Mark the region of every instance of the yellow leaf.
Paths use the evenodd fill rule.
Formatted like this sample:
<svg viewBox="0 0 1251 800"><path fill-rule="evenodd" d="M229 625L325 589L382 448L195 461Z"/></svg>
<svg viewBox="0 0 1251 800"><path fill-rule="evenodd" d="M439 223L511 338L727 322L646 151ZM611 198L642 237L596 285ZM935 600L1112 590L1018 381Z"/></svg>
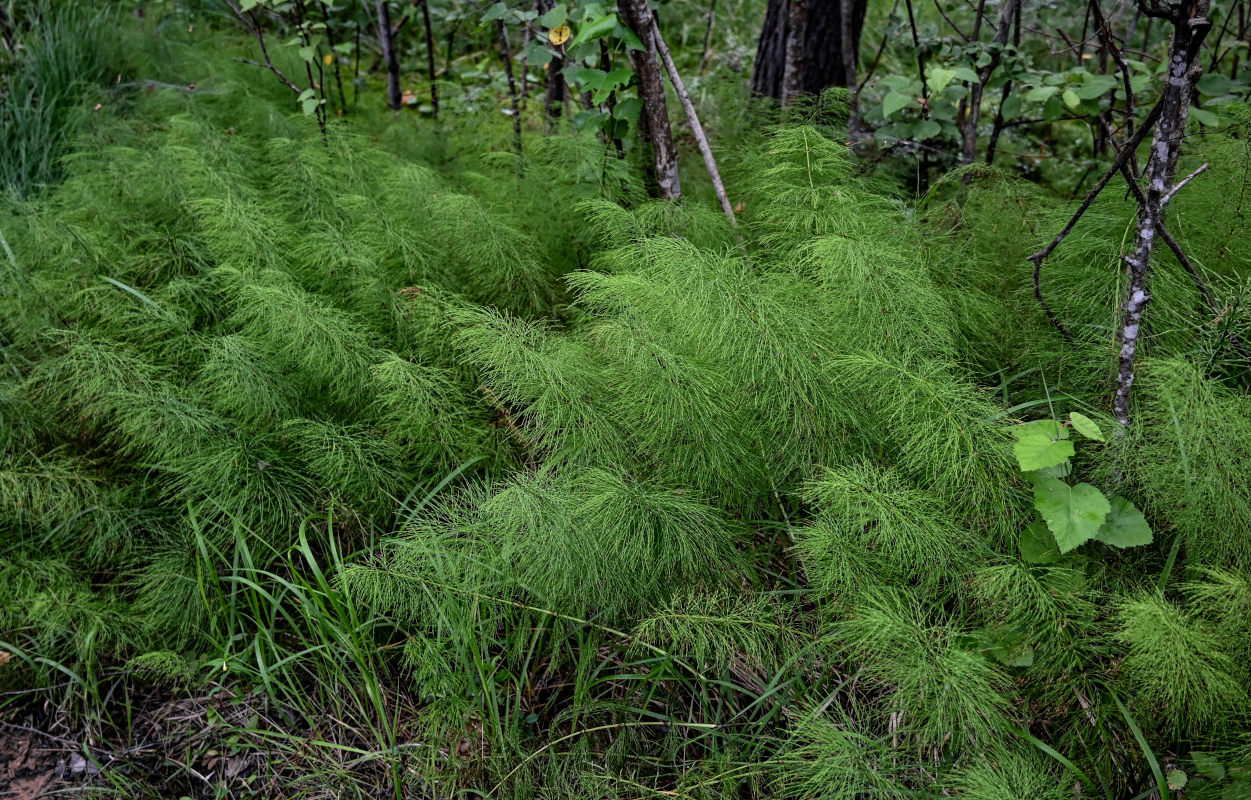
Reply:
<svg viewBox="0 0 1251 800"><path fill-rule="evenodd" d="M550 30L548 34L550 42L554 45L559 46L568 41L571 35L571 30L568 24L562 24L557 27Z"/></svg>
<svg viewBox="0 0 1251 800"><path fill-rule="evenodd" d="M334 60L333 54L327 53L323 58L324 64L328 66L332 64Z"/></svg>

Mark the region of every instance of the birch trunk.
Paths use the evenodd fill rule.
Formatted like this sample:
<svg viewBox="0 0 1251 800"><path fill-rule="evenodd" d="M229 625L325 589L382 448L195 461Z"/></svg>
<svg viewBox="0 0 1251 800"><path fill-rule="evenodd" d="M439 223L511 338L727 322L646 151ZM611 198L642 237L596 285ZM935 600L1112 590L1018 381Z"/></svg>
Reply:
<svg viewBox="0 0 1251 800"><path fill-rule="evenodd" d="M1118 375L1114 403L1114 415L1123 427L1129 425L1131 389L1135 379L1135 361L1141 339L1143 315L1150 301L1150 262L1157 234L1163 227L1195 85L1202 71L1198 58L1200 46L1211 26L1208 14L1211 0L1197 0L1192 4L1179 8L1156 6L1144 8L1145 13L1169 20L1174 26L1166 83L1161 101L1161 112L1154 131L1149 160L1144 174L1147 184L1140 205L1134 247L1131 254L1124 257L1130 281L1124 305L1124 314L1119 335Z"/></svg>

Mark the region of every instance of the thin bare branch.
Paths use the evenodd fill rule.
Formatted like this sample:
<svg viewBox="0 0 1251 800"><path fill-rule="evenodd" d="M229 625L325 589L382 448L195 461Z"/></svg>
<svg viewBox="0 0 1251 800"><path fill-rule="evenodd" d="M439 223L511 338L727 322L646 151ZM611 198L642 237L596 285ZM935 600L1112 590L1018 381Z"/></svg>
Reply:
<svg viewBox="0 0 1251 800"><path fill-rule="evenodd" d="M238 62L255 66L269 70L285 85L297 95L301 94L302 90L279 69L274 64L269 54L263 33L260 28L253 11L249 11L246 15L233 0L224 0L239 20L245 25L258 41L265 62L261 63L245 59L234 59Z"/></svg>
<svg viewBox="0 0 1251 800"><path fill-rule="evenodd" d="M737 230L737 221L731 204L726 193L717 164L693 103L673 60L669 49L662 36L654 15L651 19L653 41L681 103L699 148L719 202L732 227Z"/></svg>
<svg viewBox="0 0 1251 800"><path fill-rule="evenodd" d="M1211 164L1205 163L1198 168L1178 183L1163 196L1162 200L1162 204L1166 205L1176 193L1196 177L1209 169Z"/></svg>

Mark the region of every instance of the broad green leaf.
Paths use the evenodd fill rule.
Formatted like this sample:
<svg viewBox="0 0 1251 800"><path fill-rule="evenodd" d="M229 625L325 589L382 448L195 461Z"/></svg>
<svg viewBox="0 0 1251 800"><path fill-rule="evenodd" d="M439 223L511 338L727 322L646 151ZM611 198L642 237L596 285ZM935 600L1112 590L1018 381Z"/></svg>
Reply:
<svg viewBox="0 0 1251 800"><path fill-rule="evenodd" d="M564 24L567 19L567 7L563 4L555 6L539 17L538 23L545 28L556 28Z"/></svg>
<svg viewBox="0 0 1251 800"><path fill-rule="evenodd" d="M1233 89L1234 85L1233 81L1224 75L1217 73L1207 73L1200 77L1197 83L1197 87L1200 93L1208 97L1220 96L1231 93Z"/></svg>
<svg viewBox="0 0 1251 800"><path fill-rule="evenodd" d="M616 13L609 13L582 25L570 44L571 47L586 42L602 38L611 34L618 24Z"/></svg>
<svg viewBox="0 0 1251 800"><path fill-rule="evenodd" d="M1100 490L1089 484L1081 483L1071 487L1057 479L1049 478L1035 484L1034 491L1036 507L1054 536L1061 553L1069 552L1095 536L1111 511L1110 503Z"/></svg>
<svg viewBox="0 0 1251 800"><path fill-rule="evenodd" d="M642 100L636 97L629 97L616 103L611 115L617 120L633 121L637 120L642 108Z"/></svg>
<svg viewBox="0 0 1251 800"><path fill-rule="evenodd" d="M940 134L942 130L942 126L938 122L931 120L925 120L916 124L913 129L913 138L917 140L923 140L931 138Z"/></svg>
<svg viewBox="0 0 1251 800"><path fill-rule="evenodd" d="M574 116L574 121L575 129L579 131L589 130L593 132L601 129L607 117L607 115L595 110L588 110L577 112Z"/></svg>
<svg viewBox="0 0 1251 800"><path fill-rule="evenodd" d="M1033 666L1033 648L1020 631L989 628L983 632L977 649L987 654L1004 666L1013 666L1020 667Z"/></svg>
<svg viewBox="0 0 1251 800"><path fill-rule="evenodd" d="M1045 103L1043 109L1043 116L1046 121L1054 121L1058 120L1063 116L1064 108L1058 95L1052 95Z"/></svg>
<svg viewBox="0 0 1251 800"><path fill-rule="evenodd" d="M483 23L501 19L507 15L509 11L508 7L502 2L497 2L489 8L482 18Z"/></svg>
<svg viewBox="0 0 1251 800"><path fill-rule="evenodd" d="M951 81L956 75L956 70L937 67L931 67L927 79L927 84L932 92L937 93L942 91Z"/></svg>
<svg viewBox="0 0 1251 800"><path fill-rule="evenodd" d="M641 40L632 30L622 25L619 29L619 38L625 43L627 50L636 51L642 51L646 49Z"/></svg>
<svg viewBox="0 0 1251 800"><path fill-rule="evenodd" d="M912 81L907 77L902 75L889 75L880 79L881 84L897 92L908 96Z"/></svg>
<svg viewBox="0 0 1251 800"><path fill-rule="evenodd" d="M1192 751L1190 757L1196 768L1199 773L1210 780L1217 781L1223 780L1226 774L1226 770L1218 758L1208 753Z"/></svg>
<svg viewBox="0 0 1251 800"><path fill-rule="evenodd" d="M1028 564L1035 565L1045 565L1054 563L1059 560L1061 556L1054 537L1048 531L1044 523L1040 521L1032 524L1023 531L1020 538L1019 549L1022 560Z"/></svg>
<svg viewBox="0 0 1251 800"><path fill-rule="evenodd" d="M1075 91L1071 89L1065 89L1062 95L1063 102L1071 109L1076 110L1081 104L1081 99Z"/></svg>
<svg viewBox="0 0 1251 800"><path fill-rule="evenodd" d="M1188 776L1184 771L1176 769L1170 769L1167 773L1167 780L1168 788L1174 790L1180 790L1184 788L1188 781Z"/></svg>
<svg viewBox="0 0 1251 800"><path fill-rule="evenodd" d="M607 74L601 69L579 69L573 76L574 83L582 90L595 90L599 88Z"/></svg>
<svg viewBox="0 0 1251 800"><path fill-rule="evenodd" d="M523 59L526 64L532 66L541 66L550 62L552 58L552 53L545 44L541 40L536 38L531 41L527 47L523 55Z"/></svg>
<svg viewBox="0 0 1251 800"><path fill-rule="evenodd" d="M1027 644L1015 646L1004 646L991 651L993 656L1003 665L1013 667L1028 667L1034 665L1034 650L1032 646Z"/></svg>
<svg viewBox="0 0 1251 800"><path fill-rule="evenodd" d="M1093 440L1102 442L1106 440L1099 427L1093 420L1078 412L1070 412L1070 418L1073 428L1087 438Z"/></svg>
<svg viewBox="0 0 1251 800"><path fill-rule="evenodd" d="M951 101L948 95L953 92L958 93L964 93L963 87L948 87L944 94L931 97L931 109L930 118L936 121L954 123L958 109L957 103Z"/></svg>
<svg viewBox="0 0 1251 800"><path fill-rule="evenodd" d="M240 10L246 12L258 6L263 0L241 0L240 5L239 3Z"/></svg>
<svg viewBox="0 0 1251 800"><path fill-rule="evenodd" d="M887 93L883 99L883 117L888 118L898 111L915 104L912 98L895 91L892 91Z"/></svg>
<svg viewBox="0 0 1251 800"><path fill-rule="evenodd" d="M1018 95L1012 93L1004 102L1001 108L1001 114L1005 120L1012 120L1018 117L1021 111L1021 101Z"/></svg>
<svg viewBox="0 0 1251 800"><path fill-rule="evenodd" d="M912 136L913 123L898 123L888 124L878 128L874 132L874 136L877 141L884 144L891 144L903 140L910 140Z"/></svg>
<svg viewBox="0 0 1251 800"><path fill-rule="evenodd" d="M1080 86L1076 87L1074 91L1078 97L1084 100L1091 100L1097 98L1121 85L1119 79L1113 75L1093 75Z"/></svg>
<svg viewBox="0 0 1251 800"><path fill-rule="evenodd" d="M980 82L980 77L976 72L968 67L963 66L955 68L955 78L959 80L975 84Z"/></svg>
<svg viewBox="0 0 1251 800"><path fill-rule="evenodd" d="M302 110L305 115L311 115L317 108L320 102L315 98L309 98L302 101Z"/></svg>
<svg viewBox="0 0 1251 800"><path fill-rule="evenodd" d="M982 630L976 640L976 648L988 654L1005 666L1028 667L1034 663L1034 650L1021 632L1010 628L990 628Z"/></svg>
<svg viewBox="0 0 1251 800"><path fill-rule="evenodd" d="M1213 127L1219 126L1220 122L1220 117L1215 113L1205 109L1193 108L1189 111L1190 116L1197 122L1206 126Z"/></svg>
<svg viewBox="0 0 1251 800"><path fill-rule="evenodd" d="M1026 94L1025 99L1030 102L1036 102L1040 103L1046 101L1059 91L1058 87L1054 86L1039 86L1032 89Z"/></svg>
<svg viewBox="0 0 1251 800"><path fill-rule="evenodd" d="M1071 461L1066 461L1062 463L1054 466L1026 472L1024 472L1025 477L1033 483L1049 478L1057 478L1061 479L1066 478L1071 474L1072 470Z"/></svg>
<svg viewBox="0 0 1251 800"><path fill-rule="evenodd" d="M614 69L606 75L600 85L605 89L627 85L635 73L631 68L622 66Z"/></svg>
<svg viewBox="0 0 1251 800"><path fill-rule="evenodd" d="M1106 521L1095 534L1095 538L1114 547L1125 548L1150 544L1153 540L1153 534L1141 511L1123 497L1115 496L1110 500L1110 512Z"/></svg>
<svg viewBox="0 0 1251 800"><path fill-rule="evenodd" d="M1012 431L1017 440L1014 445L1014 452L1021 470L1027 472L1044 469L1062 464L1074 455L1075 451L1066 428L1052 420L1038 420L1017 426Z"/></svg>

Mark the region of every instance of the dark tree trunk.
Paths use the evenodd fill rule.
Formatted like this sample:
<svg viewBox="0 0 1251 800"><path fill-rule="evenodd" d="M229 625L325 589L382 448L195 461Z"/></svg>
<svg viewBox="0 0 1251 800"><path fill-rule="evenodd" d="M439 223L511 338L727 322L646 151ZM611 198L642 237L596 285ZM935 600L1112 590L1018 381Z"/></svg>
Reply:
<svg viewBox="0 0 1251 800"><path fill-rule="evenodd" d="M652 13L646 0L623 0L620 7L626 18L626 22L646 47L641 51L631 51L632 66L639 79L638 93L643 103L643 115L647 125L640 125L640 131L650 141L655 169L655 184L648 189L657 197L668 200L675 200L681 197L677 155L671 133L660 63L653 35Z"/></svg>
<svg viewBox="0 0 1251 800"><path fill-rule="evenodd" d="M786 101L796 94L818 94L826 88L837 86L855 89L855 71L867 0L769 0L764 23L759 40L751 87L756 94ZM852 15L845 26L842 20L844 6L850 9ZM850 36L851 42L846 41L845 34Z"/></svg>
<svg viewBox="0 0 1251 800"><path fill-rule="evenodd" d="M495 24L501 48L501 53L505 69L514 134L514 146L519 159L522 155L522 141L519 98L512 62L511 49L506 28L501 20L496 20Z"/></svg>
<svg viewBox="0 0 1251 800"><path fill-rule="evenodd" d="M564 77L565 62L563 58L556 56L551 61L548 68L545 104L549 129L554 126L555 119L561 116L568 97L567 86Z"/></svg>
<svg viewBox="0 0 1251 800"><path fill-rule="evenodd" d="M401 100L400 79L398 57L394 46L389 7L387 0L377 0L376 7L378 20L379 40L387 72L387 93L389 107L398 111L401 107Z"/></svg>
<svg viewBox="0 0 1251 800"><path fill-rule="evenodd" d="M979 80L971 85L966 114L960 123L962 144L962 164L968 165L974 163L977 150L977 137L981 106L985 87L1002 59L1002 48L1007 44L1012 26L1016 18L1021 0L1006 0L1002 7L999 23L993 41L1000 46L992 51L990 62L979 70L978 75Z"/></svg>
<svg viewBox="0 0 1251 800"><path fill-rule="evenodd" d="M565 60L559 55L554 55L548 66L546 80L545 104L547 127L550 132L555 126L555 120L560 117L568 98L568 91L564 76ZM540 14L548 13L554 6L553 0L538 0L538 10ZM562 52L564 47L558 47Z"/></svg>
<svg viewBox="0 0 1251 800"><path fill-rule="evenodd" d="M429 11L428 0L418 0L423 17L427 58L427 70L431 103L433 114L437 118L439 104L436 78L435 55L432 26Z"/></svg>
<svg viewBox="0 0 1251 800"><path fill-rule="evenodd" d="M336 41L332 24L329 18L329 11L326 4L323 0L320 3L320 8L327 38L327 43L333 58L334 74L340 101L338 111L339 115L345 114L346 100L341 79L340 59L336 49Z"/></svg>

